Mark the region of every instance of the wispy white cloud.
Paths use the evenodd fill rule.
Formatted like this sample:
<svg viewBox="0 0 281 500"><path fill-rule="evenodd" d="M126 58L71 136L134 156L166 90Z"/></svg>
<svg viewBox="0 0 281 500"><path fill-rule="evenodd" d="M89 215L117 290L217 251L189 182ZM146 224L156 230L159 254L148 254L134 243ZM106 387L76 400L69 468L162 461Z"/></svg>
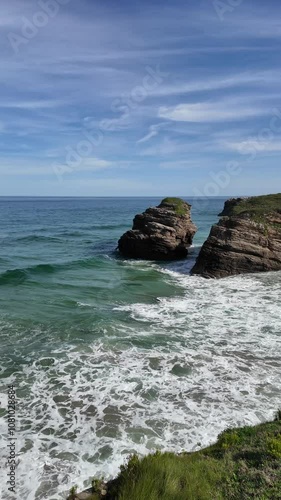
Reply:
<svg viewBox="0 0 281 500"><path fill-rule="evenodd" d="M107 169L114 166L113 162L102 159L96 158L87 158L82 161L80 166L78 168L79 171L94 171Z"/></svg>
<svg viewBox="0 0 281 500"><path fill-rule="evenodd" d="M169 96L185 94L196 92L210 91L230 88L242 86L242 87L253 86L261 86L263 87L271 85L280 85L281 72L277 71L267 71L263 71L255 72L255 71L238 74L233 74L229 76L224 75L213 77L206 76L204 79L196 80L187 75L186 82L174 82L173 85L164 85L160 86L151 92L152 95L157 96Z"/></svg>
<svg viewBox="0 0 281 500"><path fill-rule="evenodd" d="M158 116L165 119L169 119L173 121L186 122L214 122L242 120L249 118L265 115L270 113L270 108L259 105L252 105L229 99L208 102L190 103L189 104L185 103L169 107L160 107L158 114Z"/></svg>
<svg viewBox="0 0 281 500"><path fill-rule="evenodd" d="M141 151L141 156L154 156L160 158L168 155L175 154L181 152L181 146L179 142L180 141L175 141L169 138L169 137L165 137L160 142Z"/></svg>
<svg viewBox="0 0 281 500"><path fill-rule="evenodd" d="M161 123L159 124L151 125L147 134L137 141L137 143L144 143L148 141L154 137L158 135L159 131L164 127L165 127L166 123Z"/></svg>
<svg viewBox="0 0 281 500"><path fill-rule="evenodd" d="M254 152L257 154L262 153L273 153L281 151L281 139L272 139L270 140L266 138L261 138L255 137L257 138L252 138L235 142L226 142L221 145L226 149L237 152L241 154L245 154L249 153L250 154Z"/></svg>
<svg viewBox="0 0 281 500"><path fill-rule="evenodd" d="M231 37L240 38L244 37L248 39L252 38L260 40L281 38L281 24L280 19L281 9L280 4L274 3L274 9L270 0L268 4L261 2L251 2L242 9L235 9L234 11L229 17L228 21L221 23L221 28L217 34L226 38ZM271 6L270 10L267 6Z"/></svg>
<svg viewBox="0 0 281 500"><path fill-rule="evenodd" d="M66 105L68 101L61 101L57 99L48 99L50 100L44 99L38 100L34 99L34 100L27 101L17 100L15 97L14 101L0 101L0 109L9 109L38 110L43 109L58 108L59 106Z"/></svg>

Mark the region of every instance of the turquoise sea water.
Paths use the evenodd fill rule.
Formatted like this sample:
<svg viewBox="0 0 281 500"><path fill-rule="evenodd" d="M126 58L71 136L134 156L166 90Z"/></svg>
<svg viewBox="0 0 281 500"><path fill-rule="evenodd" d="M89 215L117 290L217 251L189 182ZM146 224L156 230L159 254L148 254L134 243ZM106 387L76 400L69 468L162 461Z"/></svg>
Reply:
<svg viewBox="0 0 281 500"><path fill-rule="evenodd" d="M71 485L87 486L93 476L112 477L131 452L145 454L154 449L191 450L208 444L227 426L256 423L271 417L280 404L281 382L281 273L234 277L215 281L189 276L189 271L200 248L223 206L224 198L193 200L192 218L199 228L189 258L183 261L159 264L152 262L121 259L116 250L118 238L131 226L134 215L161 201L157 198L43 199L2 199L0 203L0 335L1 355L0 372L1 460L0 487L3 499L9 500L6 483L7 385L13 382L17 391L17 490L18 498L58 500L64 498Z"/></svg>

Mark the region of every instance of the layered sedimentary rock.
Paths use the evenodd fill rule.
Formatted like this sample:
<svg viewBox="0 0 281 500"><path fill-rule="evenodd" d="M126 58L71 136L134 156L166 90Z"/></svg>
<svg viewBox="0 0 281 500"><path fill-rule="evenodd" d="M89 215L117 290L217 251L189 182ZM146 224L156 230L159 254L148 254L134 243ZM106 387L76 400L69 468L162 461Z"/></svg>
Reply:
<svg viewBox="0 0 281 500"><path fill-rule="evenodd" d="M216 278L245 273L254 273L281 270L281 194L255 197L230 199L226 203L219 222L212 227L210 234L200 252L195 265L190 273L209 278Z"/></svg>
<svg viewBox="0 0 281 500"><path fill-rule="evenodd" d="M191 219L191 206L182 200L177 198L166 198L156 207L148 208L144 213L136 215L133 222L133 228L125 233L120 239L118 244L118 248L122 255L132 258L139 258L153 260L172 260L184 258L186 257L194 235L197 229Z"/></svg>

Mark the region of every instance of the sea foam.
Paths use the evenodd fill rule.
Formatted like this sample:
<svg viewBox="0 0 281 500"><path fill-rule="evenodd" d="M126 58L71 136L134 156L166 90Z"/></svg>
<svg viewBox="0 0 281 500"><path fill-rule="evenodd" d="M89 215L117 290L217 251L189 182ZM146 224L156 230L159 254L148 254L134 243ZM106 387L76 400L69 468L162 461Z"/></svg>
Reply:
<svg viewBox="0 0 281 500"><path fill-rule="evenodd" d="M21 373L5 380L6 384L18 379L18 449L19 463L17 471L18 490L26 500L63 498L73 482L83 489L93 476L113 477L128 455L133 452L144 454L156 449L179 451L194 450L207 445L226 427L256 423L269 419L280 404L281 380L281 330L280 305L281 273L263 275L241 276L219 280L208 280L179 273L178 264L163 266L147 263L136 263L144 269L152 267L162 274L164 279L176 286L180 293L168 298L160 297L151 303L137 303L114 306L111 329L104 325L103 336L98 341L74 346L66 342L48 356L33 361L32 351ZM1 435L5 436L5 422L1 422ZM6 480L2 471L0 485Z"/></svg>

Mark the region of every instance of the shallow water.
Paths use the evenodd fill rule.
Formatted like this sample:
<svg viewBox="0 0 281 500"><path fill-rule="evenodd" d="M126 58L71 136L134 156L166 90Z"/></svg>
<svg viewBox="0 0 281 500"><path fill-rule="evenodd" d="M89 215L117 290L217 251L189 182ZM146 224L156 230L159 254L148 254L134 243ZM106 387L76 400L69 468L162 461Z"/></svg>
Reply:
<svg viewBox="0 0 281 500"><path fill-rule="evenodd" d="M155 449L192 450L214 441L218 433L228 426L257 423L271 417L280 404L281 374L281 273L234 277L216 281L190 277L188 273L203 242L223 205L224 199L194 200L193 219L199 228L189 259L180 262L157 264L152 262L123 260L115 251L118 238L131 224L133 216L159 200L139 198L135 199L0 199L0 320L1 366L0 374L1 460L5 466L7 422L4 409L7 403L7 384L14 383L17 390L17 446L18 450L17 493L27 500L65 498L67 490L76 482L81 489L95 475L113 476L129 454L135 451L144 454ZM7 470L1 466L2 497L9 500L5 485Z"/></svg>

